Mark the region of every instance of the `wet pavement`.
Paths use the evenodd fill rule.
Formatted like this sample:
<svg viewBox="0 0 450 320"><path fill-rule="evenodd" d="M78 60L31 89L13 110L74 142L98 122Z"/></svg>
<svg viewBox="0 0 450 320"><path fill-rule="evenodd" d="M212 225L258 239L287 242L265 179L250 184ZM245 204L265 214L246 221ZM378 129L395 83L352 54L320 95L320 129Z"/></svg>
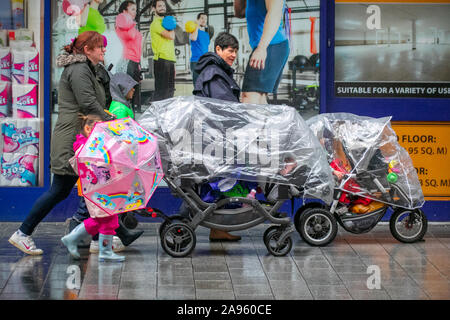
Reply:
<svg viewBox="0 0 450 320"><path fill-rule="evenodd" d="M182 258L173 258L166 254L161 247L157 233L159 223L140 223L137 228L145 230L143 236L121 253L127 257L124 263L99 263L95 254L89 254L88 249L79 249L83 259L74 261L59 240L65 234L66 224L46 222L39 225L33 236L37 247L45 250L42 256L27 256L8 243L8 238L18 227L20 223L0 223L0 300L31 300L112 299L189 300L212 299L242 300L246 299L271 300L373 300L425 300L450 299L450 225L429 225L425 241L412 244L404 244L397 241L391 236L388 224L379 224L368 234L354 235L340 229L335 241L326 247L312 247L302 241L297 232L293 234L293 249L286 257L276 257L269 255L261 237L268 225L262 225L234 233L242 236L242 240L236 243L219 242L209 243L209 230L200 226L196 231L197 243L192 255Z"/></svg>

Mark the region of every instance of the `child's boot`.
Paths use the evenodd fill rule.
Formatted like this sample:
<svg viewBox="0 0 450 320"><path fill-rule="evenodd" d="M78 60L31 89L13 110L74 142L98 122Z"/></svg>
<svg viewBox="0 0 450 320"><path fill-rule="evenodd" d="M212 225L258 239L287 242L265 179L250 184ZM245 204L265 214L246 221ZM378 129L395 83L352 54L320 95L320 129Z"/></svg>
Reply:
<svg viewBox="0 0 450 320"><path fill-rule="evenodd" d="M125 258L126 257L115 254L112 249L113 241L113 235L109 235L99 234L99 257L98 257L100 262L107 261L114 261L121 262L125 260Z"/></svg>
<svg viewBox="0 0 450 320"><path fill-rule="evenodd" d="M83 222L78 225L68 234L62 238L60 239L67 248L69 252L74 259L80 259L80 254L78 253L77 246L78 242L89 234L87 232Z"/></svg>

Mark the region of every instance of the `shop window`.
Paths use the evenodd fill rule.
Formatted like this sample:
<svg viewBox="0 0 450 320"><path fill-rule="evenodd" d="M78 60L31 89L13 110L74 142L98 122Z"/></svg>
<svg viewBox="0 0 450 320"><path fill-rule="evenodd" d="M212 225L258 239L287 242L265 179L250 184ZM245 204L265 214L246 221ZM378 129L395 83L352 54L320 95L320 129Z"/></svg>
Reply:
<svg viewBox="0 0 450 320"><path fill-rule="evenodd" d="M43 88L40 84L43 80L43 16L44 0L1 0L0 5L0 58L1 62L0 77L0 115L1 133L0 150L1 164L0 187L31 187L43 185L43 127L44 123Z"/></svg>

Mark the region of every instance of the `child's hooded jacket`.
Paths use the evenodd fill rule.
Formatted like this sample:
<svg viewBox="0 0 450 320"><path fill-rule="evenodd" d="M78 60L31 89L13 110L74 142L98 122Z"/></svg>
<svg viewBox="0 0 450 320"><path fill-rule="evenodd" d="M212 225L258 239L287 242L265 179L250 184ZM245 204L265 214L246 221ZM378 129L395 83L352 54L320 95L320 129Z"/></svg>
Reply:
<svg viewBox="0 0 450 320"><path fill-rule="evenodd" d="M125 73L117 73L111 76L110 85L110 89L112 100L109 111L115 115L120 119L121 118L129 117L134 118L134 115L131 106L130 102L126 98L127 93L135 86L138 84L132 77Z"/></svg>

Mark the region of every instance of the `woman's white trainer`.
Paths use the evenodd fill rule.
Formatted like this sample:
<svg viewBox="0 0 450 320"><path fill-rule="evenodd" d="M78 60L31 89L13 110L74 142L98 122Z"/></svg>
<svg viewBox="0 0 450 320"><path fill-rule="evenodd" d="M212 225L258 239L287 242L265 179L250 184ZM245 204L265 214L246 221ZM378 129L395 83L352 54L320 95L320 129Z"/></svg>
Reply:
<svg viewBox="0 0 450 320"><path fill-rule="evenodd" d="M43 254L43 250L36 248L36 246L33 240L30 236L24 234L19 231L17 231L13 233L13 234L9 239L8 241L17 248L23 252L30 255L41 255Z"/></svg>

